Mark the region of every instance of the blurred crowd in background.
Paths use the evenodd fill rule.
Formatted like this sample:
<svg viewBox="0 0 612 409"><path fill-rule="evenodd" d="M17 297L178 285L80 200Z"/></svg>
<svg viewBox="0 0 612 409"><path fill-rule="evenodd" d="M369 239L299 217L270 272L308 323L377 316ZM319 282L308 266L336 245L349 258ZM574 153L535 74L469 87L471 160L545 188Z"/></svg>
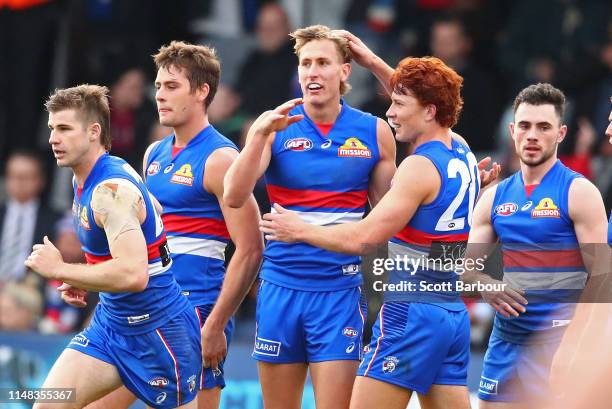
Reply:
<svg viewBox="0 0 612 409"><path fill-rule="evenodd" d="M158 124L154 95L155 70L151 57L161 45L177 39L215 46L222 63L222 81L209 113L211 123L241 147L248 127L260 113L301 94L297 78L297 61L288 33L301 26L320 24L351 30L392 66L405 56L433 55L440 58L464 77L464 108L455 131L463 135L480 158L488 154L502 164L504 176L519 169L508 132L513 97L522 87L535 82L549 82L565 91L569 104L565 120L570 130L559 151L563 162L590 179L601 189L609 211L612 201L612 149L604 135L611 107L612 85L612 2L606 0L175 0L0 0L0 162L3 166L0 188L0 330L63 333L79 330L96 304L95 294L90 296L86 310L77 310L63 303L56 288L60 283L46 282L22 266L32 246L48 234L67 262L84 262L72 225L70 171L56 169L47 141L48 133L43 103L52 89L86 83L108 85L111 93L112 154L123 157L139 171L146 146L172 132ZM368 72L355 66L349 80L354 89L345 98L352 105L383 118L390 100ZM474 344L486 341L491 312L483 303L471 304ZM254 317L254 290L238 314L247 320ZM263 212L270 208L262 183L255 194ZM408 147L398 145L398 163L406 156ZM372 293L374 314L378 304Z"/></svg>

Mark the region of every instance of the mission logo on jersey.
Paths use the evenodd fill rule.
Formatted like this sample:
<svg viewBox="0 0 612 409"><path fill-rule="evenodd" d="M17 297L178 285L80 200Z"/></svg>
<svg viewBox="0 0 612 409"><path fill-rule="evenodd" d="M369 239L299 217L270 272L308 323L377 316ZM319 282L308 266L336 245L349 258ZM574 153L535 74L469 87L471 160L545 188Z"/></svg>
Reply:
<svg viewBox="0 0 612 409"><path fill-rule="evenodd" d="M551 198L542 198L536 207L532 210L531 215L532 218L560 218L560 209L556 206Z"/></svg>
<svg viewBox="0 0 612 409"><path fill-rule="evenodd" d="M338 152L338 157L350 157L371 158L372 154L369 148L362 143L359 139L355 137L351 137L346 140L343 145L339 147Z"/></svg>
<svg viewBox="0 0 612 409"><path fill-rule="evenodd" d="M191 166L190 164L184 164L175 172L171 178L170 182L188 186L192 186L194 177L193 176Z"/></svg>
<svg viewBox="0 0 612 409"><path fill-rule="evenodd" d="M83 228L87 230L89 230L91 229L90 224L88 218L87 211L87 207L83 206L80 213L80 223Z"/></svg>

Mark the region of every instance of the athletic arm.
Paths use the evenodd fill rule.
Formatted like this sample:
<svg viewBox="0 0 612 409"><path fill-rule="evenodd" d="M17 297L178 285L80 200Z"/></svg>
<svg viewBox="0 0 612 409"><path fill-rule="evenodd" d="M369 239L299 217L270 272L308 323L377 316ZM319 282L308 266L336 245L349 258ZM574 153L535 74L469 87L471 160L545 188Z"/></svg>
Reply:
<svg viewBox="0 0 612 409"><path fill-rule="evenodd" d="M495 194L498 187L494 186L483 193L475 207L465 255L465 271L461 277L462 281L471 284L477 283L486 284L500 283L485 272L474 267L483 265L476 260L486 260L492 251L498 239L491 220L491 215ZM503 291L480 291L481 297L497 311L505 317L516 316L526 311L525 306L528 302L523 296L522 290L512 288L506 284ZM469 264L466 260L473 260Z"/></svg>
<svg viewBox="0 0 612 409"><path fill-rule="evenodd" d="M143 291L148 283L148 261L146 241L140 225L147 215L142 197L135 186L130 187L106 182L102 182L94 191L91 203L95 221L106 232L112 259L94 265L74 264L65 263L56 247L45 237L44 244L36 244L32 253L26 262L27 266L47 278L62 281L70 286L93 291L118 293Z"/></svg>
<svg viewBox="0 0 612 409"><path fill-rule="evenodd" d="M261 224L262 228L268 239L289 242L306 242L314 246L341 253L356 254L364 254L370 252L373 247L385 243L405 226L412 217L420 205L436 195L440 185L440 178L433 163L425 157L414 155L405 159L400 166L390 189L373 209L367 217L358 222L341 224L327 227L309 224L303 221L295 214L275 204L278 214L266 214Z"/></svg>
<svg viewBox="0 0 612 409"><path fill-rule="evenodd" d="M607 223L604 204L601 195L595 186L585 178L577 178L571 184L568 195L569 215L573 222L577 239L580 244L583 261L590 275L584 290L581 302L577 304L576 310L571 323L565 332L561 343L554 357L551 372L551 386L560 393L571 379L570 374L588 370L580 358L589 351L598 350L602 325L608 320L610 310L608 305L598 292L607 290L603 284L610 273L610 267L612 263L610 248L607 244Z"/></svg>
<svg viewBox="0 0 612 409"><path fill-rule="evenodd" d="M377 118L377 142L380 155L379 161L371 172L368 190L368 196L371 207L376 206L383 196L389 191L393 177L396 171L396 147L394 138L391 130L388 124L380 118Z"/></svg>
<svg viewBox="0 0 612 409"><path fill-rule="evenodd" d="M226 344L221 341L224 329L231 317L236 311L251 287L257 275L258 269L261 262L263 249L263 239L258 227L258 222L260 218L259 209L252 193L241 208L233 208L224 204L224 177L232 163L237 158L238 154L233 148L222 148L215 151L208 159L205 166L204 188L217 197L231 238L235 245L235 251L227 269L220 294L211 313L206 320L202 333L203 347L203 357L206 365L216 367L226 354Z"/></svg>
<svg viewBox="0 0 612 409"><path fill-rule="evenodd" d="M271 158L271 151L276 132L284 129L291 124L303 119L302 115L289 116L289 110L302 103L302 99L295 99L286 102L272 111L267 111L260 115L250 128L248 132L244 149L233 162L225 175L223 201L228 207L239 208L244 205L252 193L258 179L262 176L269 165Z"/></svg>
<svg viewBox="0 0 612 409"><path fill-rule="evenodd" d="M390 84L394 69L386 63L364 44L360 38L345 30L339 30L342 35L349 41L349 47L352 53L354 59L358 64L371 71L372 73L384 87L388 94L391 95L392 91Z"/></svg>
<svg viewBox="0 0 612 409"><path fill-rule="evenodd" d="M581 247L583 261L592 281L596 277L601 278L610 272L609 248L607 244L607 235L608 223L602 196L598 190L591 182L584 178L575 178L570 186L568 194L568 213L573 222L576 236Z"/></svg>

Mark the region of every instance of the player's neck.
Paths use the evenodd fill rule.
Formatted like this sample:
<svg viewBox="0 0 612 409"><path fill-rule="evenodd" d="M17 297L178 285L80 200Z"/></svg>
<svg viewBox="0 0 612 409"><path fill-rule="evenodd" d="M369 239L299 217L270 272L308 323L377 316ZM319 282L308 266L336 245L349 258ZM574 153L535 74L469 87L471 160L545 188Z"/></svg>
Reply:
<svg viewBox="0 0 612 409"><path fill-rule="evenodd" d="M429 127L416 138L413 145L415 150L419 146L428 142L435 141L439 141L443 143L450 149L452 148L452 138L450 129L435 124Z"/></svg>
<svg viewBox="0 0 612 409"><path fill-rule="evenodd" d="M304 105L304 109L306 113L311 120L317 124L330 124L335 122L341 111L342 105L336 102L331 103L323 105L314 105L306 101Z"/></svg>
<svg viewBox="0 0 612 409"><path fill-rule="evenodd" d="M179 126L173 128L174 133L175 137L174 147L184 147L197 135L205 128L210 124L208 118L207 114L196 116L186 123Z"/></svg>
<svg viewBox="0 0 612 409"><path fill-rule="evenodd" d="M555 164L557 161L557 156L553 155L548 159L544 162L536 166L528 166L522 162L520 163L523 180L525 185L532 185L541 183L541 181L548 172Z"/></svg>
<svg viewBox="0 0 612 409"><path fill-rule="evenodd" d="M75 178L78 187L83 187L86 180L99 158L105 154L106 152L101 145L100 148L92 153L88 152L81 162L74 166L72 168Z"/></svg>

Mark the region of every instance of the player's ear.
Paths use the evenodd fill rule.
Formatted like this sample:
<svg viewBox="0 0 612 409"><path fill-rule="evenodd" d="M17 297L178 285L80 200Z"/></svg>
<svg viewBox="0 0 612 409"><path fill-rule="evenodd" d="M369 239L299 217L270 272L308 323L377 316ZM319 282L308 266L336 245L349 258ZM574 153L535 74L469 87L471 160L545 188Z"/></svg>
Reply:
<svg viewBox="0 0 612 409"><path fill-rule="evenodd" d="M562 125L560 128L559 133L557 139L557 143L561 143L565 138L567 134L567 131L568 129L566 125Z"/></svg>
<svg viewBox="0 0 612 409"><path fill-rule="evenodd" d="M96 139L100 139L101 135L101 126L99 123L95 122L91 124L90 124L88 128L87 133L88 139L92 142L96 140Z"/></svg>
<svg viewBox="0 0 612 409"><path fill-rule="evenodd" d="M342 66L342 75L341 80L343 81L347 81L352 71L352 65L349 63L343 63Z"/></svg>
<svg viewBox="0 0 612 409"><path fill-rule="evenodd" d="M510 122L509 125L509 129L511 138L514 140L514 134L515 124L514 122Z"/></svg>
<svg viewBox="0 0 612 409"><path fill-rule="evenodd" d="M429 104L425 106L425 120L429 122L430 121L435 121L436 114L437 112L437 107L433 104Z"/></svg>
<svg viewBox="0 0 612 409"><path fill-rule="evenodd" d="M198 101L202 103L205 101L208 96L210 92L210 88L209 84L205 83L197 89L196 94L197 92Z"/></svg>

